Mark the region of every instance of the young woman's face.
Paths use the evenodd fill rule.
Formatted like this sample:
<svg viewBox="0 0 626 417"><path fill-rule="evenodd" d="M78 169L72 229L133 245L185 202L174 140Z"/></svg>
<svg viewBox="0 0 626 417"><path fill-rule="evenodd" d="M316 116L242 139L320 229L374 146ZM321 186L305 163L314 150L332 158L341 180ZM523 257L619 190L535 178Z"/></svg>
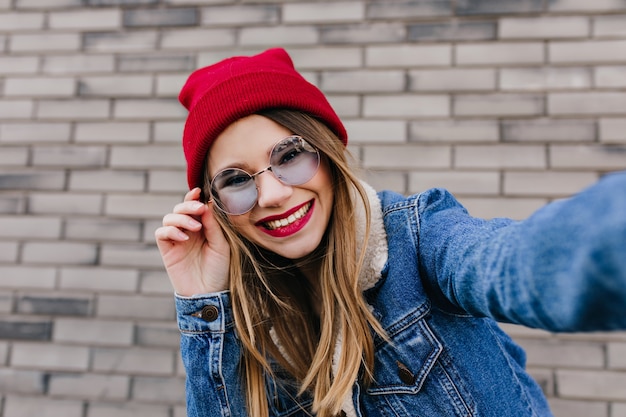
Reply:
<svg viewBox="0 0 626 417"><path fill-rule="evenodd" d="M283 257L291 259L299 259L309 254L318 247L324 234L330 218L333 204L333 191L330 171L325 158L320 158L319 167L311 179L300 185L287 185L277 179L273 172L267 171L255 176L254 180L258 195L257 202L251 210L243 214L228 216L235 228L248 240ZM294 134L268 118L258 115L252 115L239 120L228 127L213 143L208 157L209 177L213 178L216 174L228 168L239 168L252 175L267 168L269 164L270 155L275 143Z"/></svg>

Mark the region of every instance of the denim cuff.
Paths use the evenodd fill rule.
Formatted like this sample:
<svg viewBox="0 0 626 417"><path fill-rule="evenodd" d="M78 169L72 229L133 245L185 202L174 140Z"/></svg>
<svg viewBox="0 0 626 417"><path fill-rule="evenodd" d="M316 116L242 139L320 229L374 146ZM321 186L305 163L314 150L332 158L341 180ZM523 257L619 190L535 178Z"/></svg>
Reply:
<svg viewBox="0 0 626 417"><path fill-rule="evenodd" d="M233 328L233 317L229 291L224 291L205 295L190 297L184 297L179 295L175 295L175 303L177 314L177 320L178 326L181 332L190 333L223 333Z"/></svg>

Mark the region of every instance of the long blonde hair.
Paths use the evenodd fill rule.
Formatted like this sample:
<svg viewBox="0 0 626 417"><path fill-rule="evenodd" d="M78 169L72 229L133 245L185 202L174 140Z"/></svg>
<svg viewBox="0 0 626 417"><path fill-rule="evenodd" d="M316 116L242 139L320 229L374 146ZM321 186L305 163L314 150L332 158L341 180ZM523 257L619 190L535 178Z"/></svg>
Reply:
<svg viewBox="0 0 626 417"><path fill-rule="evenodd" d="M243 365L248 415L255 417L267 417L269 413L265 376L275 377L269 358L276 362L300 383L299 395L307 391L313 398L312 411L320 417L332 417L340 412L343 399L351 393L352 386L363 366L363 383L371 383L374 360L373 330L382 335L382 328L366 306L358 280L364 259L371 215L367 197L361 184L348 165L345 147L323 123L302 112L282 109L271 109L259 113L301 136L317 148L330 167L334 193L334 204L332 214L320 247L307 258L312 262L319 262L321 309L319 320L313 309L309 284L293 262L255 246L238 234L224 213L214 210L231 248L230 275L230 287L235 325L243 350ZM357 246L354 191L364 206L366 222L365 241ZM333 373L333 358L338 339L342 344ZM208 169L205 169L205 195L208 195Z"/></svg>

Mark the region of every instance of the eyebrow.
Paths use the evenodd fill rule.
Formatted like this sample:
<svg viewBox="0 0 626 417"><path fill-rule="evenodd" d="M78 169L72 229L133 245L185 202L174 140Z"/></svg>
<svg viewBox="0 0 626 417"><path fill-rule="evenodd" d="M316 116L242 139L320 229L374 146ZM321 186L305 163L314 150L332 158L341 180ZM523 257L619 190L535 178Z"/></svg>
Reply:
<svg viewBox="0 0 626 417"><path fill-rule="evenodd" d="M252 168L248 163L244 161L244 162L237 161L233 163L220 168L214 172L216 173L211 175L212 178L218 173L227 169L240 169L246 172L251 175L258 171L252 169ZM265 153L268 164L271 156L271 153L275 146L277 144L289 136L278 140L270 146L268 148ZM262 169L267 168L264 166ZM208 160L207 165L208 167Z"/></svg>

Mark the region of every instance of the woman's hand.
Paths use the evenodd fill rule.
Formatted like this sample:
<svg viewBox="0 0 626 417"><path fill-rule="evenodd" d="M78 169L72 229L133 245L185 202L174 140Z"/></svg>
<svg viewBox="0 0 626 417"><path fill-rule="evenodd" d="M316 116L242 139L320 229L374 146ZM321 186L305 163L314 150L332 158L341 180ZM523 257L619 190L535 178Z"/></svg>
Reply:
<svg viewBox="0 0 626 417"><path fill-rule="evenodd" d="M183 202L176 205L171 213L164 216L163 221L163 226L158 228L155 232L156 241L169 277L176 293L182 296L188 296L221 291L229 288L229 274L230 248L209 206L199 201L200 189L195 188L186 194Z"/></svg>

